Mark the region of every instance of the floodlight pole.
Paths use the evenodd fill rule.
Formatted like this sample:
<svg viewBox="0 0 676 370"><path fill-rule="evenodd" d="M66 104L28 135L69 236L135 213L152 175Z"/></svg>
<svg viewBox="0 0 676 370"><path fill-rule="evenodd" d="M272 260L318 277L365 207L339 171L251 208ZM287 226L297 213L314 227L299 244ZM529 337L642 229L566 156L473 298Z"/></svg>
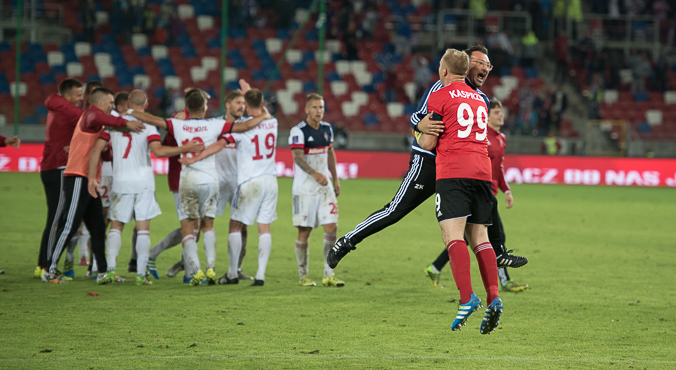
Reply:
<svg viewBox="0 0 676 370"><path fill-rule="evenodd" d="M20 73L21 57L21 49L22 27L22 10L23 4L22 0L17 0L17 30L15 42L16 46L15 48L16 58L15 77L14 96L14 136L18 135L20 114L20 87L21 77Z"/></svg>
<svg viewBox="0 0 676 370"><path fill-rule="evenodd" d="M220 89L219 102L220 112L223 116L225 113L224 101L225 91L225 87L227 60L227 38L228 16L228 0L222 0L222 13L221 36L221 70Z"/></svg>

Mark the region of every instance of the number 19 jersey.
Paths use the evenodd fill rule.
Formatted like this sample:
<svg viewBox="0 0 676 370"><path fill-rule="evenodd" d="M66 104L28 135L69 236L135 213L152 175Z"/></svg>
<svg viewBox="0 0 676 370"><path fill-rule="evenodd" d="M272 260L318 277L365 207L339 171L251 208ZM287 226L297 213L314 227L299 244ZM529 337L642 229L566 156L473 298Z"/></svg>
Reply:
<svg viewBox="0 0 676 370"><path fill-rule="evenodd" d="M181 120L173 118L167 120L167 129L175 138L179 146L183 146L189 142L194 140L203 143L205 148L217 142L223 136L231 132L233 126L233 122L228 122L221 118ZM182 166L181 177L181 182L188 181L192 184L196 185L205 184L218 184L218 179L214 156L210 156L191 164ZM187 153L182 155L192 156L194 153Z"/></svg>
<svg viewBox="0 0 676 370"><path fill-rule="evenodd" d="M464 82L455 82L431 94L428 101L428 111L437 113L443 116L444 131L438 139L436 163L437 167L437 179L464 178L492 181L490 160L487 149L488 109L483 94L472 89Z"/></svg>
<svg viewBox="0 0 676 370"><path fill-rule="evenodd" d="M237 184L240 185L254 178L266 175L276 175L275 155L278 129L278 122L276 118L271 118L262 122L252 129L243 133L237 133L226 136L226 139L236 143L237 157Z"/></svg>

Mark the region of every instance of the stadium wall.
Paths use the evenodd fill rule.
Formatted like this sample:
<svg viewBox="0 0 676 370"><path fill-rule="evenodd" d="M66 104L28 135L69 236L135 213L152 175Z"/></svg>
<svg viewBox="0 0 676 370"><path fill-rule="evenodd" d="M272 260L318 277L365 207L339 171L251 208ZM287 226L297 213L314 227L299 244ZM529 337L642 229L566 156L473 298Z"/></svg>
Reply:
<svg viewBox="0 0 676 370"><path fill-rule="evenodd" d="M508 182L513 183L623 186L668 187L676 187L676 159L619 158L608 157L543 156L537 155L505 155L505 175ZM399 179L407 172L410 153L402 153L367 151L337 151L337 172L341 179L364 178ZM22 144L20 149L6 148L0 149L0 172L39 172L43 148L43 144ZM287 148L277 148L277 171L279 176L292 177L294 172L291 150ZM167 158L153 159L153 166L156 174L166 174L168 170Z"/></svg>

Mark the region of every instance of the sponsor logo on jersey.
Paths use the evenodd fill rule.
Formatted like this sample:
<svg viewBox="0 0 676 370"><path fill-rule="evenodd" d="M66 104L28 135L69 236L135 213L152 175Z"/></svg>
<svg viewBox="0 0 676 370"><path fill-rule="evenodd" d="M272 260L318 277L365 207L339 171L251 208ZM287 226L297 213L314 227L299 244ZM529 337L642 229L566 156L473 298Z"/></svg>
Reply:
<svg viewBox="0 0 676 370"><path fill-rule="evenodd" d="M323 154L328 152L329 147L327 146L323 147L313 148L305 148L305 154L312 155Z"/></svg>
<svg viewBox="0 0 676 370"><path fill-rule="evenodd" d="M311 136L310 136L307 141L310 142L314 141L313 137Z"/></svg>

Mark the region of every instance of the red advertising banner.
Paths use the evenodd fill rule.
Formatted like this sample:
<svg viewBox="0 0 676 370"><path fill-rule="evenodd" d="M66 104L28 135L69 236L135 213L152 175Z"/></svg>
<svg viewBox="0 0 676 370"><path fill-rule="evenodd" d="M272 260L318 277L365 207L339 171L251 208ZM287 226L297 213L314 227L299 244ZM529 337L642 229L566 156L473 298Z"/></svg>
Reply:
<svg viewBox="0 0 676 370"><path fill-rule="evenodd" d="M617 158L606 157L541 156L535 155L505 155L505 175L508 182L513 183L564 184L622 186L657 186L676 187L676 159ZM410 153L347 151L337 151L337 171L340 178L382 178L397 179L402 178L408 168ZM11 148L0 148L0 172L39 172L42 154L43 144L22 144L19 150ZM292 156L290 148L277 148L277 172L279 176L292 177L294 169ZM168 159L153 159L153 166L156 174L166 174L168 170Z"/></svg>

